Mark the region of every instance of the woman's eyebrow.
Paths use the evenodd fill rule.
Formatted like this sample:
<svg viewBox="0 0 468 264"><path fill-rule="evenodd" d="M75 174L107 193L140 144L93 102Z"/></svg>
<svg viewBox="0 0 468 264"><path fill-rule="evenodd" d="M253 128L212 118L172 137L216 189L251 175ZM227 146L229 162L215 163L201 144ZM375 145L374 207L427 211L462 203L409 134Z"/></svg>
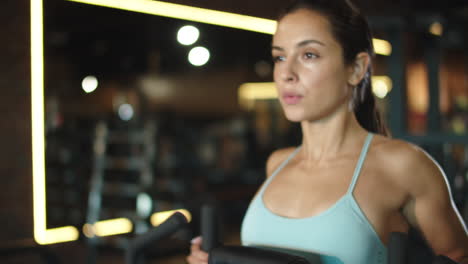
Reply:
<svg viewBox="0 0 468 264"><path fill-rule="evenodd" d="M295 45L297 46L295 47L301 47L306 46L310 44L317 44L323 46L325 46L326 45L322 42L317 40L311 39L307 39L309 40L304 40ZM279 46L272 45L272 50L275 50L284 51L284 48L283 48Z"/></svg>
<svg viewBox="0 0 468 264"><path fill-rule="evenodd" d="M296 46L299 47L305 46L309 44L317 44L323 46L324 46L326 45L322 42L317 40L311 39L307 40L305 40L298 43Z"/></svg>

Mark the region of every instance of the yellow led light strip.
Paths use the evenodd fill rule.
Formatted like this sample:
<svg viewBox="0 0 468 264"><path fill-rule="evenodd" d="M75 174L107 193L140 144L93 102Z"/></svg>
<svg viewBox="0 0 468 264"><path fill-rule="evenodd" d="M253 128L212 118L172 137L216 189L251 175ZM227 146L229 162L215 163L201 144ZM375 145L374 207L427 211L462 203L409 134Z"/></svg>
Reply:
<svg viewBox="0 0 468 264"><path fill-rule="evenodd" d="M79 235L77 228L70 226L61 227L47 230L46 217L46 201L45 168L44 111L44 98L43 94L44 88L44 71L43 67L44 63L43 48L43 0L30 0L31 26L31 103L32 147L33 195L34 239L39 244L49 244L77 240Z"/></svg>
<svg viewBox="0 0 468 264"><path fill-rule="evenodd" d="M264 82L260 83L246 83L242 84L239 88L239 98L246 99L270 99L277 98L277 92L276 88L275 83L271 82Z"/></svg>
<svg viewBox="0 0 468 264"><path fill-rule="evenodd" d="M83 227L83 233L88 237L92 237L97 236L101 237L127 233L131 232L133 228L133 224L129 219L125 218L118 218L114 219L104 220L91 224L85 224Z"/></svg>
<svg viewBox="0 0 468 264"><path fill-rule="evenodd" d="M85 224L83 227L83 231L84 235L91 238L95 236L101 237L128 233L133 230L133 224L129 219L125 218L115 218L117 219L112 219L100 221L93 224ZM158 226L173 214L176 212L181 212L187 219L189 223L192 217L189 211L185 209L177 209L174 210L159 212L153 214L150 220L153 226Z"/></svg>
<svg viewBox="0 0 468 264"><path fill-rule="evenodd" d="M188 222L190 222L192 218L192 217L189 211L185 209L179 209L175 210L161 212L158 212L153 214L150 219L151 223L153 226L157 226L161 224L162 223L173 214L176 212L179 212L183 214L186 218Z"/></svg>
<svg viewBox="0 0 468 264"><path fill-rule="evenodd" d="M145 0L67 0L69 1L95 5L142 13L192 21L228 27L251 31L268 34L274 34L276 27L276 21L267 19L243 15L195 7L159 1ZM389 42L379 39L373 39L374 48L376 53L387 56L391 54L391 46Z"/></svg>
<svg viewBox="0 0 468 264"><path fill-rule="evenodd" d="M148 0L67 0L70 1L77 2L114 8L136 12L173 18L187 20L233 28L269 34L273 34L276 27L276 22L272 20L261 18L237 14L189 6L165 2Z"/></svg>

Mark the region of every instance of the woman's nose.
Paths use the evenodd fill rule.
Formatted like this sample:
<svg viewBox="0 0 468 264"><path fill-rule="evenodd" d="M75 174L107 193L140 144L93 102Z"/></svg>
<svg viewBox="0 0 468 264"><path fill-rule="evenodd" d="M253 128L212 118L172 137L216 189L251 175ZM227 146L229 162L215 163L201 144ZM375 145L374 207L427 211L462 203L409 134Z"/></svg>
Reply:
<svg viewBox="0 0 468 264"><path fill-rule="evenodd" d="M295 68L293 64L288 62L281 65L279 75L281 81L290 83L298 80L298 76Z"/></svg>

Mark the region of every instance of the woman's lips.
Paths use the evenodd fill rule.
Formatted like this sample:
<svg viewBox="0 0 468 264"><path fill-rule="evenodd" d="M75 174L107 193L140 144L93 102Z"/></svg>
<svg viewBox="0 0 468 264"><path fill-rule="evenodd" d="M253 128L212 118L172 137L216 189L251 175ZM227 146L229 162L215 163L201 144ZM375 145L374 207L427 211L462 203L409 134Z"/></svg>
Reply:
<svg viewBox="0 0 468 264"><path fill-rule="evenodd" d="M296 94L288 93L284 93L282 96L284 102L289 105L294 105L299 103L303 97L303 96Z"/></svg>

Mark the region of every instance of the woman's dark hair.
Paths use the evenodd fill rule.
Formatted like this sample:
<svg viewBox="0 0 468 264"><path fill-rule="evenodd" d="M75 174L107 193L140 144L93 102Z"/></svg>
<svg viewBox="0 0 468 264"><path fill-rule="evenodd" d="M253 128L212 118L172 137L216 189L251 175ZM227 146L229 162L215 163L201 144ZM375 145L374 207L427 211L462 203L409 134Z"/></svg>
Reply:
<svg viewBox="0 0 468 264"><path fill-rule="evenodd" d="M362 52L366 52L374 57L374 51L372 41L372 37L367 20L358 8L349 0L295 0L289 7L285 9L279 19L290 13L302 9L308 9L319 13L327 18L331 26L334 37L340 44L343 50L344 61L347 64L353 63L358 53ZM375 100L372 91L371 77L373 68L369 66L364 78L353 90L352 100L351 104L359 124L368 131L375 133L386 135L388 134L387 130L376 107Z"/></svg>

